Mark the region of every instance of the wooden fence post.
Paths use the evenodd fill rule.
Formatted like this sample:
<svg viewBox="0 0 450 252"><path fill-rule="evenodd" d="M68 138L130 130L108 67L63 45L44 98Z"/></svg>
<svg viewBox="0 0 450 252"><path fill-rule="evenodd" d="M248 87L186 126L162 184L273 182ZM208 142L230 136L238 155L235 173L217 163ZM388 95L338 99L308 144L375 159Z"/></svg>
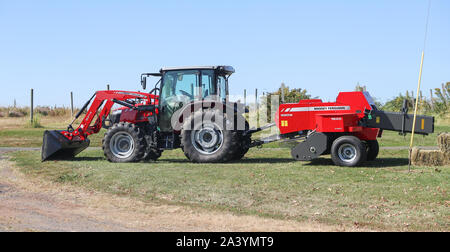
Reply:
<svg viewBox="0 0 450 252"><path fill-rule="evenodd" d="M33 105L33 89L31 89L31 96L30 111L30 122L33 123L33 110L34 112Z"/></svg>
<svg viewBox="0 0 450 252"><path fill-rule="evenodd" d="M73 106L73 92L70 92L71 104L71 118L73 118L74 109Z"/></svg>
<svg viewBox="0 0 450 252"><path fill-rule="evenodd" d="M255 106L257 114L257 119L256 117L257 123L257 129L259 126L259 112L258 97L258 90L256 87L255 92Z"/></svg>
<svg viewBox="0 0 450 252"><path fill-rule="evenodd" d="M244 106L246 106L246 89L244 89Z"/></svg>

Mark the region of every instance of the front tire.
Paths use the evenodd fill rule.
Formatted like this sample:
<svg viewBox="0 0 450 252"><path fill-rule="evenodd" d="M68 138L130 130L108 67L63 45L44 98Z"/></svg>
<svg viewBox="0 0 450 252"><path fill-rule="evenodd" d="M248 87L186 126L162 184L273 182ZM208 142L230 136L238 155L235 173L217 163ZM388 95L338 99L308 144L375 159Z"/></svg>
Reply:
<svg viewBox="0 0 450 252"><path fill-rule="evenodd" d="M144 133L134 124L123 122L115 124L109 128L104 137L102 142L102 146L104 154L108 161L113 162L137 162L141 160L144 156L145 152L145 142Z"/></svg>
<svg viewBox="0 0 450 252"><path fill-rule="evenodd" d="M362 162L366 161L367 157L367 153L365 144L361 142L361 140L354 136L341 136L334 141L331 148L331 156L334 163L339 166L343 166L352 167L360 165Z"/></svg>

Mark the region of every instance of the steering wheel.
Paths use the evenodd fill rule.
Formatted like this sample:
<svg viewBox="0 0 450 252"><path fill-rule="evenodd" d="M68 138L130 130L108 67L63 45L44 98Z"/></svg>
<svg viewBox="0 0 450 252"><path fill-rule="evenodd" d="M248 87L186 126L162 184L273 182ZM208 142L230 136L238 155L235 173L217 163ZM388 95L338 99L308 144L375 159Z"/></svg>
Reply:
<svg viewBox="0 0 450 252"><path fill-rule="evenodd" d="M175 95L167 97L163 103L167 104L168 106L173 108L178 107L179 107L180 102L182 104L187 104L185 103L189 102L189 98L186 97L188 96L180 95Z"/></svg>
<svg viewBox="0 0 450 252"><path fill-rule="evenodd" d="M181 93L186 96L187 96L191 99L193 99L193 95L190 94L183 90L180 90L180 94Z"/></svg>

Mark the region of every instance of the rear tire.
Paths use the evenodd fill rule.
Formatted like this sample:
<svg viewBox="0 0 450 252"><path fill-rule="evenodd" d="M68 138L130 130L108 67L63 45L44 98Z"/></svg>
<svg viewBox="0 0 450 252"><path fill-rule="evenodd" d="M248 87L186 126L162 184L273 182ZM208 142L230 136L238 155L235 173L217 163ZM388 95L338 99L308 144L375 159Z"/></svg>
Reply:
<svg viewBox="0 0 450 252"><path fill-rule="evenodd" d="M368 140L367 142L366 140L367 150L367 161L372 161L376 159L379 153L379 144L377 140Z"/></svg>
<svg viewBox="0 0 450 252"><path fill-rule="evenodd" d="M362 162L366 161L367 155L366 146L361 140L354 136L341 136L334 141L331 148L331 156L334 163L339 166L343 166L352 167L360 165Z"/></svg>
<svg viewBox="0 0 450 252"><path fill-rule="evenodd" d="M239 144L235 153L232 159L233 160L239 160L243 158L248 151L251 143L251 134L243 135L245 131L249 130L249 124L243 117L240 119L245 120L245 130L240 130L236 132L238 138L238 142Z"/></svg>
<svg viewBox="0 0 450 252"><path fill-rule="evenodd" d="M226 120L225 116L218 111L212 110L207 110L205 111L198 111L191 115L185 122L180 135L181 141L181 146L186 156L190 161L198 163L208 163L227 162L235 157L239 144L238 138L235 131L226 130L226 124L231 122Z"/></svg>
<svg viewBox="0 0 450 252"><path fill-rule="evenodd" d="M141 129L134 124L125 122L121 122L116 124L109 128L104 137L102 142L102 146L104 154L108 161L113 162L135 162L140 161L144 156L146 147L145 141L144 134Z"/></svg>

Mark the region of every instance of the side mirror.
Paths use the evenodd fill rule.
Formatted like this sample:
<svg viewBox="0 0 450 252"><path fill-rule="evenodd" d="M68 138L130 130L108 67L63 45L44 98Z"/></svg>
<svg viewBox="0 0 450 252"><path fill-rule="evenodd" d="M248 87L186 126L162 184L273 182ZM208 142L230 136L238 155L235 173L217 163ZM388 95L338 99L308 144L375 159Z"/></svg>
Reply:
<svg viewBox="0 0 450 252"><path fill-rule="evenodd" d="M141 85L144 90L146 89L146 81L147 77L146 76L142 76L141 79Z"/></svg>

